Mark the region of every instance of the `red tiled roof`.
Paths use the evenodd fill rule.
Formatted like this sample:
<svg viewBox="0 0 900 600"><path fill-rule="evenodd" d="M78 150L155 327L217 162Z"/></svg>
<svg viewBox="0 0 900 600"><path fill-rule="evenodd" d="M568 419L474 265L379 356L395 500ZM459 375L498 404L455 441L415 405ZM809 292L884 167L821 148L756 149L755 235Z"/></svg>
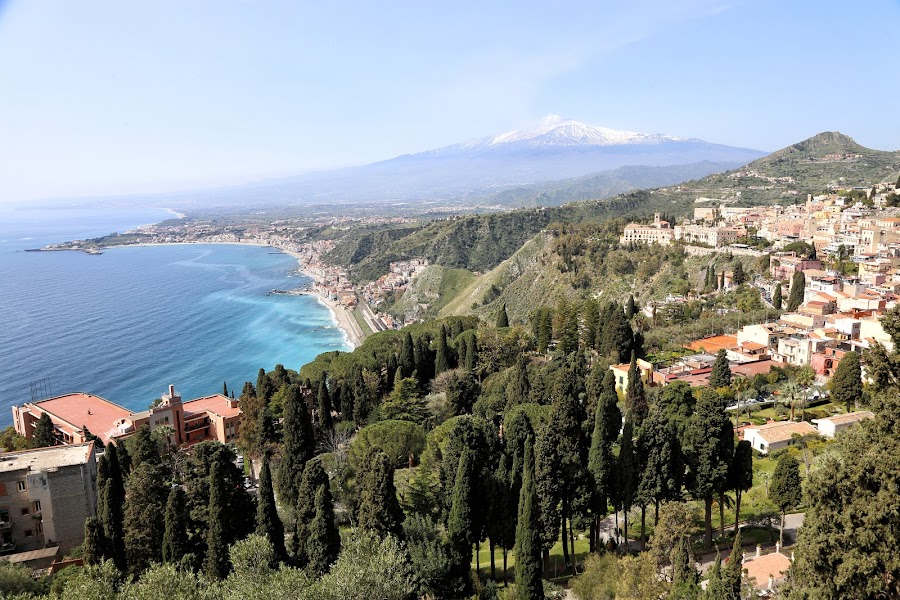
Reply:
<svg viewBox="0 0 900 600"><path fill-rule="evenodd" d="M790 559L786 556L778 552L775 552L744 561L743 566L747 573L747 579L751 578L755 579L755 588L759 589L768 587L768 581L770 574L777 581L783 578L784 573L788 571L791 565Z"/></svg>
<svg viewBox="0 0 900 600"><path fill-rule="evenodd" d="M231 400L220 394L216 394L210 396L199 398L183 403L184 412L186 420L192 416L204 412L209 412L227 418L238 416L241 412L239 402L233 409L229 405Z"/></svg>
<svg viewBox="0 0 900 600"><path fill-rule="evenodd" d="M80 392L65 395L35 403L34 406L58 420L69 424L73 430L81 430L86 426L91 433L98 436L106 444L109 440L108 433L113 427L114 422L130 415L130 411L103 398L90 394Z"/></svg>

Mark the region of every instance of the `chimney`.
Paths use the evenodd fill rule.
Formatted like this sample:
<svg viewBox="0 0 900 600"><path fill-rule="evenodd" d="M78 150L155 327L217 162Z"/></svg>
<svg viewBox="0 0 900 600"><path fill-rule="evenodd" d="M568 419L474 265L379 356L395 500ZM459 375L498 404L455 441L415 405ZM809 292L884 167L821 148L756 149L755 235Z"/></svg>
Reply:
<svg viewBox="0 0 900 600"><path fill-rule="evenodd" d="M781 546L780 542L776 542L776 553L780 553L781 551Z"/></svg>
<svg viewBox="0 0 900 600"><path fill-rule="evenodd" d="M756 546L756 551L755 558L759 558L761 555L761 546L762 545L758 544Z"/></svg>
<svg viewBox="0 0 900 600"><path fill-rule="evenodd" d="M170 398L174 398L175 394L175 389L173 384L170 384L169 387L169 396Z"/></svg>
<svg viewBox="0 0 900 600"><path fill-rule="evenodd" d="M768 579L768 589L771 590L773 589L774 585L774 578L771 574Z"/></svg>

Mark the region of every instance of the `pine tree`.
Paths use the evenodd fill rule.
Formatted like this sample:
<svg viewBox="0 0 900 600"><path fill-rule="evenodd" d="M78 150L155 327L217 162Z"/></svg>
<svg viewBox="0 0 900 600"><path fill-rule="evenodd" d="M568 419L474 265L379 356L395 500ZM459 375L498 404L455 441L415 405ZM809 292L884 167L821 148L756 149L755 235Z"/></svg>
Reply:
<svg viewBox="0 0 900 600"><path fill-rule="evenodd" d="M321 432L325 432L329 431L333 428L332 405L332 401L326 381L327 375L323 373L319 383L318 394L319 427Z"/></svg>
<svg viewBox="0 0 900 600"><path fill-rule="evenodd" d="M162 562L178 564L188 552L188 517L186 507L186 499L184 489L175 485L169 493L165 509L164 526L164 531L162 543Z"/></svg>
<svg viewBox="0 0 900 600"><path fill-rule="evenodd" d="M509 321L506 309L506 304L501 304L501 305L497 315L496 326L499 328L504 328L509 326Z"/></svg>
<svg viewBox="0 0 900 600"><path fill-rule="evenodd" d="M625 313L628 320L631 320L636 313L636 308L634 296L630 294L628 300L626 304Z"/></svg>
<svg viewBox="0 0 900 600"><path fill-rule="evenodd" d="M729 363L725 349L719 349L709 377L709 386L715 389L729 387L731 384L732 376Z"/></svg>
<svg viewBox="0 0 900 600"><path fill-rule="evenodd" d="M306 542L306 555L308 559L308 570L315 576L323 576L337 559L340 549L340 537L339 532L334 522L334 512L330 493L327 485L322 485L316 492L314 500L315 514L308 528L308 538Z"/></svg>
<svg viewBox="0 0 900 600"><path fill-rule="evenodd" d="M775 468L769 488L769 497L779 510L781 514L780 542L783 547L784 541L783 537L785 516L788 510L799 505L802 499L802 490L798 462L792 455L785 453L780 456Z"/></svg>
<svg viewBox="0 0 900 600"><path fill-rule="evenodd" d="M626 418L630 419L637 428L641 426L647 414L648 406L640 370L638 368L636 361L636 355L632 351L628 375L625 404L626 410Z"/></svg>
<svg viewBox="0 0 900 600"><path fill-rule="evenodd" d="M34 429L32 438L34 447L38 448L56 445L56 441L54 436L55 428L50 417L47 413L42 413Z"/></svg>
<svg viewBox="0 0 900 600"><path fill-rule="evenodd" d="M435 375L439 374L450 369L449 358L449 351L447 343L447 333L445 327L441 325L436 346L435 368L434 371Z"/></svg>
<svg viewBox="0 0 900 600"><path fill-rule="evenodd" d="M285 561L287 557L284 539L284 527L278 515L274 494L268 454L264 453L260 471L256 520L256 532L266 537L272 545L276 561Z"/></svg>
<svg viewBox="0 0 900 600"><path fill-rule="evenodd" d="M392 534L398 537L402 536L403 513L399 505L394 484L394 468L388 456L378 448L373 446L365 457L362 477L358 485L359 492L358 525L361 529L370 530L382 536Z"/></svg>
<svg viewBox="0 0 900 600"><path fill-rule="evenodd" d="M403 378L411 377L416 368L413 341L409 331L404 331L403 339L398 364Z"/></svg>
<svg viewBox="0 0 900 600"><path fill-rule="evenodd" d="M788 302L786 309L790 312L796 311L803 302L805 287L805 276L803 272L798 270L793 275L790 286L790 292Z"/></svg>
<svg viewBox="0 0 900 600"><path fill-rule="evenodd" d="M306 462L313 456L315 448L315 441L311 421L301 387L295 384L290 386L284 406L283 427L283 451L278 473L278 487L280 495L285 503L291 505L296 504L303 471Z"/></svg>
<svg viewBox="0 0 900 600"><path fill-rule="evenodd" d="M782 310L783 298L783 291L781 281L776 286L773 295L772 303L774 308L778 310Z"/></svg>
<svg viewBox="0 0 900 600"><path fill-rule="evenodd" d="M206 536L206 555L203 567L204 574L213 579L224 579L230 570L230 566L225 533L227 515L223 488L224 484L220 465L214 461L209 478L209 496L210 500Z"/></svg>
<svg viewBox="0 0 900 600"><path fill-rule="evenodd" d="M851 412L853 408L862 398L863 388L861 377L861 370L859 354L854 350L846 353L840 361L831 382L832 394L832 401L836 404L845 406L847 412Z"/></svg>
<svg viewBox="0 0 900 600"><path fill-rule="evenodd" d="M541 578L541 543L539 532L538 500L535 485L533 441L529 438L525 445L524 461L521 490L519 499L518 520L515 548L516 562L515 570L516 600L543 600L544 596Z"/></svg>
<svg viewBox="0 0 900 600"><path fill-rule="evenodd" d="M102 525L97 517L89 517L85 522L84 530L83 557L85 564L90 565L96 565L100 563L106 555L105 540Z"/></svg>

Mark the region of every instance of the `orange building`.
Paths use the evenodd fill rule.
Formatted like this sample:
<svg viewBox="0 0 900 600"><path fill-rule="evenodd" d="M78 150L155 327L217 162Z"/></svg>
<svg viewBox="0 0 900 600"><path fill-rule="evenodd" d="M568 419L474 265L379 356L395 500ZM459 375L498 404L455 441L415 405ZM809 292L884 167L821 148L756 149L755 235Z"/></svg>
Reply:
<svg viewBox="0 0 900 600"><path fill-rule="evenodd" d="M215 440L225 444L234 444L240 430L241 410L238 401L218 394L183 402L171 384L169 389L153 407L145 411L133 412L97 396L84 393L69 394L12 408L16 432L27 438L33 437L34 429L42 414L48 414L54 425L56 438L60 444L73 444L85 441L85 430L101 439L104 444L112 440L120 440L128 437L145 424L152 430L163 427L168 428L169 443L175 446L189 446L205 440Z"/></svg>

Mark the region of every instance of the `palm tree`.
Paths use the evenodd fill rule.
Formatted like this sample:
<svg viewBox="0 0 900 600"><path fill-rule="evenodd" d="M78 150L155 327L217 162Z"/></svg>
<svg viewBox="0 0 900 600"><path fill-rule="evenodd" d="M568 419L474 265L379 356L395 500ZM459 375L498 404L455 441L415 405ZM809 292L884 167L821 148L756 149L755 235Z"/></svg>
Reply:
<svg viewBox="0 0 900 600"><path fill-rule="evenodd" d="M781 390L784 395L790 399L790 407L791 411L790 420L793 421L795 417L795 403L797 398L800 393L801 389L796 380L790 379L782 385Z"/></svg>
<svg viewBox="0 0 900 600"><path fill-rule="evenodd" d="M805 410L808 399L808 392L810 387L815 382L816 376L815 372L810 366L806 365L796 372L795 379L802 390L801 399L801 420L805 420Z"/></svg>

